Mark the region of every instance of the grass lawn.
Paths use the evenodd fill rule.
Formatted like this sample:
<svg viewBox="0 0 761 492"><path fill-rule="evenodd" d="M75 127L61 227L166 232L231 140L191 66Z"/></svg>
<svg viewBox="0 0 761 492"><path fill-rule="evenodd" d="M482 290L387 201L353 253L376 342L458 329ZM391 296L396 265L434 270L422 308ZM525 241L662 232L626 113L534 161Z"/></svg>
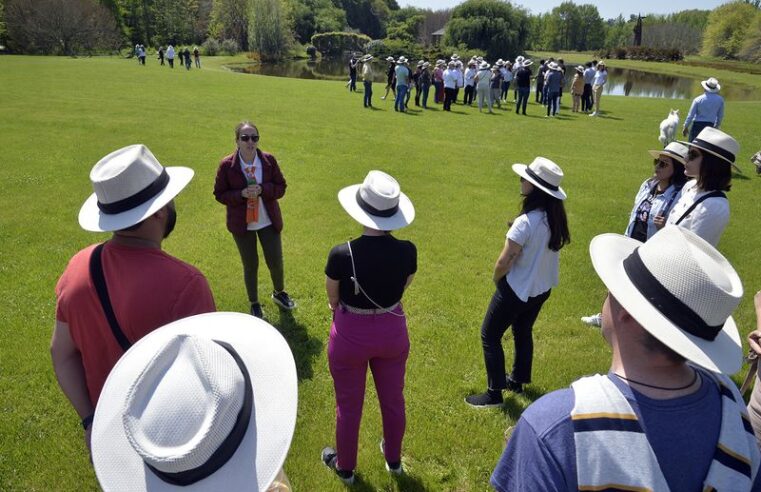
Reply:
<svg viewBox="0 0 761 492"><path fill-rule="evenodd" d="M645 150L658 147L658 124L674 106L685 116L691 101L616 97L602 99L603 118L574 115L564 106L560 118L544 119L541 106L530 104L527 118L502 109L492 116L458 105L448 114L434 104L430 110L396 114L391 100L380 101L381 85L375 83L374 110L362 109L362 94L348 94L343 83L274 78L231 73L218 68L229 59L205 59L208 69L187 71L115 58L58 58L3 56L0 65L0 252L0 491L90 490L98 487L83 444L79 420L56 384L48 350L55 308L54 285L70 257L82 247L109 237L81 231L76 220L79 208L91 191L88 170L104 154L131 143L145 143L164 165L187 165L196 170L195 179L177 199L178 225L164 249L197 266L207 275L220 310L247 311L241 267L233 241L224 226L224 207L214 201L211 191L218 160L234 149L233 126L242 119L254 119L262 133L261 147L277 156L289 185L281 204L286 225L283 233L287 288L300 305L291 318L281 317L269 300L263 305L272 322L282 330L295 353L300 381L298 422L286 469L296 491L339 491L345 488L317 459L323 446L334 443L334 399L325 353L330 320L325 298L323 269L329 248L359 234L361 229L343 212L335 196L341 187L361 181L369 169L381 169L395 176L416 205L417 221L397 234L418 244L419 272L405 299L411 339L406 388L408 424L403 453L407 476L397 482L386 473L378 447L381 431L377 398L369 384L360 439L357 490L487 490L488 478L504 446L504 434L531 401L586 374L606 371L610 352L597 331L580 324L579 316L599 311L605 292L588 259L588 242L597 233L623 231L635 192L653 168ZM528 163L539 154L562 165L573 242L561 253L561 279L535 325L534 382L522 396L508 396L502 410L474 410L464 404L463 397L486 386L478 329L493 289L491 273L506 231L520 204L519 182L509 166L516 162ZM761 183L748 159L761 145L758 122L761 102L729 102L723 128L740 140L742 176L736 176L730 198L733 216L719 246L745 281L746 294L736 316L743 334L753 328L752 294L761 287L757 245L761 242L761 219L757 197ZM260 289L265 294L272 286L263 268ZM508 332L505 343L509 365L513 346ZM679 67L697 76L704 74L701 68Z"/></svg>

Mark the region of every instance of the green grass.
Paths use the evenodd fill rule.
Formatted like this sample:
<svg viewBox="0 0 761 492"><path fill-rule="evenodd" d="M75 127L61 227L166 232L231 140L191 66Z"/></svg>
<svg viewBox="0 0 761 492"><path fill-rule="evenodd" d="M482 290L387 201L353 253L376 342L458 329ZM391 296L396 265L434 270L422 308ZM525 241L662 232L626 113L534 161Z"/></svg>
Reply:
<svg viewBox="0 0 761 492"><path fill-rule="evenodd" d="M547 120L532 102L528 118L499 110L493 117L458 105L450 115L436 109L402 115L392 111L392 101L379 100L381 86L376 83L376 111L362 110L361 94L348 94L342 83L261 77L227 72L218 66L236 58L204 59L207 69L186 72L114 58L85 59L0 56L0 211L0 491L95 490L97 485L83 445L78 419L56 384L48 353L55 306L54 283L76 250L108 236L82 232L77 223L78 209L91 191L87 173L104 154L129 143L146 143L163 164L194 167L196 178L177 199L178 225L165 250L199 267L208 277L220 310L246 311L240 261L224 223L224 208L210 194L219 158L233 150L233 127L240 119L251 118L260 126L262 148L276 154L289 184L282 206L285 219L284 242L287 288L299 304L293 320L279 319L271 302L264 307L289 340L297 361L300 382L298 422L286 469L296 491L339 491L345 489L317 460L323 446L334 443L334 399L325 353L330 319L325 303L323 268L329 248L361 232L341 208L335 196L340 187L361 181L369 169L382 169L394 175L416 204L417 220L397 235L418 244L419 272L405 299L411 339L407 378L408 425L403 454L409 477L397 483L385 472L377 446L381 433L378 403L369 384L360 439L358 490L486 490L488 478L502 450L505 431L532 400L585 374L606 371L610 352L596 331L582 325L577 318L599 310L605 290L593 272L586 249L594 234L624 229L635 190L652 169L646 150L657 147L658 124L675 104L685 115L690 101L608 97L603 100L604 117L594 119L564 111L561 118ZM491 270L519 204L519 182L509 165L529 162L537 155L549 156L564 168L572 242L561 254L561 280L535 325L535 361L533 383L525 395L508 397L503 410L476 411L463 404L463 397L486 386L478 330L491 294ZM742 333L754 327L751 294L760 287L757 249L761 236L757 178L747 158L761 147L757 121L761 102L729 102L723 128L740 140L744 176L736 178L730 197L733 217L719 246L745 279L747 292L737 314ZM262 293L271 288L265 269L260 276ZM509 334L505 339L509 364L512 351Z"/></svg>

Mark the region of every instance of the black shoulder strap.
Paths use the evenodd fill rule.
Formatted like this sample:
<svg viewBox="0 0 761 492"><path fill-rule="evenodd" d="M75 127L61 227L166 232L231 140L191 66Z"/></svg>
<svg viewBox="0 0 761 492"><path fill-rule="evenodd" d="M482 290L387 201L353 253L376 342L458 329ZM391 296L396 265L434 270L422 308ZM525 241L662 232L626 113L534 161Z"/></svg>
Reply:
<svg viewBox="0 0 761 492"><path fill-rule="evenodd" d="M121 329L115 316L108 292L102 266L101 254L105 243L102 243L94 249L90 258L89 266L90 274L96 289L102 307L114 337L122 349L126 352L132 345Z"/></svg>
<svg viewBox="0 0 761 492"><path fill-rule="evenodd" d="M715 190L700 197L693 202L693 203L675 223L677 225L681 223L683 219L687 217L696 207L700 203L707 199L715 197L720 197L726 199L726 195L721 191Z"/></svg>

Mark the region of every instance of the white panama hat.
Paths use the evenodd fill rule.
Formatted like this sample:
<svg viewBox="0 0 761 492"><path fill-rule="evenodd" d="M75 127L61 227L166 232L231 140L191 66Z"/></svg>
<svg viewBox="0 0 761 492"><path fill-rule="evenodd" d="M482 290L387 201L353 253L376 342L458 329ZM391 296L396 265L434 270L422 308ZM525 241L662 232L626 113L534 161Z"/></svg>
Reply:
<svg viewBox="0 0 761 492"><path fill-rule="evenodd" d="M481 62L479 66L479 70L485 70L490 68L490 64L488 62L484 61L482 62Z"/></svg>
<svg viewBox="0 0 761 492"><path fill-rule="evenodd" d="M550 62L547 67L549 69L555 71L561 71L561 69L559 65L555 62Z"/></svg>
<svg viewBox="0 0 761 492"><path fill-rule="evenodd" d="M562 169L555 163L549 159L542 157L536 157L530 165L517 163L512 165L513 171L546 193L561 200L565 200L567 196L564 190L559 186L564 176Z"/></svg>
<svg viewBox="0 0 761 492"><path fill-rule="evenodd" d="M195 171L186 167L170 167L164 168L146 146L138 144L124 147L105 156L91 169L90 176L94 192L84 203L79 212L79 224L83 229L94 232L117 231L130 227L144 220L159 210L172 200L192 179Z"/></svg>
<svg viewBox="0 0 761 492"><path fill-rule="evenodd" d="M740 145L732 136L720 130L713 127L704 127L692 142L680 141L680 143L691 147L695 147L703 151L707 152L731 164L738 172L743 172L735 163L737 155L740 150Z"/></svg>
<svg viewBox="0 0 761 492"><path fill-rule="evenodd" d="M534 62L530 59L526 59L522 61L522 66L524 67L528 67L532 65L533 63ZM517 64L517 61L516 62Z"/></svg>
<svg viewBox="0 0 761 492"><path fill-rule="evenodd" d="M597 236L590 242L590 255L596 272L610 292L627 312L646 330L666 346L693 363L710 370L731 375L741 369L742 351L737 327L731 315L742 298L743 290L739 276L728 261L710 244L689 230L678 226L666 226L644 243L619 234L605 234Z"/></svg>
<svg viewBox="0 0 761 492"><path fill-rule="evenodd" d="M716 93L720 91L721 87L717 79L713 77L711 77L706 80L701 81L701 85L705 91L712 93Z"/></svg>
<svg viewBox="0 0 761 492"><path fill-rule="evenodd" d="M99 483L104 491L168 491L187 492L237 490L266 490L284 463L295 427L297 404L297 376L293 357L286 341L278 331L263 320L240 313L217 312L198 315L173 322L146 335L121 357L107 378L97 405L92 428L92 460Z"/></svg>
<svg viewBox="0 0 761 492"><path fill-rule="evenodd" d="M663 150L648 150L649 154L656 159L662 155L669 157L676 160L682 164L686 163L688 151L688 146L676 141L669 143Z"/></svg>
<svg viewBox="0 0 761 492"><path fill-rule="evenodd" d="M409 225L415 219L415 210L413 204L405 194L401 192L398 182L391 176L381 171L373 170L367 174L362 184L351 185L339 191L338 198L341 205L351 217L364 226L383 231L392 231Z"/></svg>

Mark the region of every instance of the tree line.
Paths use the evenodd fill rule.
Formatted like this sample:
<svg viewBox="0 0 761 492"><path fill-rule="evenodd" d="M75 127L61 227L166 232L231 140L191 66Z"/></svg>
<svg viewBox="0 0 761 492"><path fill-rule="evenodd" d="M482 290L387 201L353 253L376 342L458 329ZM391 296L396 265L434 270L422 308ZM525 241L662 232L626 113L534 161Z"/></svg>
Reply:
<svg viewBox="0 0 761 492"><path fill-rule="evenodd" d="M15 52L61 54L116 50L137 44L155 47L171 43L203 45L207 52L214 52L222 41L231 50L256 51L264 60L281 58L312 43L312 36L334 32L348 32L369 36L372 46L382 50L413 53L436 42L441 49L479 50L491 56L501 56L530 49L553 51L568 50L599 51L631 46L639 12L613 19L603 19L594 5L564 1L549 12L533 15L523 8L504 0L467 0L453 9L435 10L410 7L401 8L395 0L0 0L0 44ZM758 61L761 50L761 13L758 0L737 0L713 10L688 10L668 15L642 14L642 45L649 48L677 50L684 54L701 54ZM445 27L443 39L432 34Z"/></svg>

